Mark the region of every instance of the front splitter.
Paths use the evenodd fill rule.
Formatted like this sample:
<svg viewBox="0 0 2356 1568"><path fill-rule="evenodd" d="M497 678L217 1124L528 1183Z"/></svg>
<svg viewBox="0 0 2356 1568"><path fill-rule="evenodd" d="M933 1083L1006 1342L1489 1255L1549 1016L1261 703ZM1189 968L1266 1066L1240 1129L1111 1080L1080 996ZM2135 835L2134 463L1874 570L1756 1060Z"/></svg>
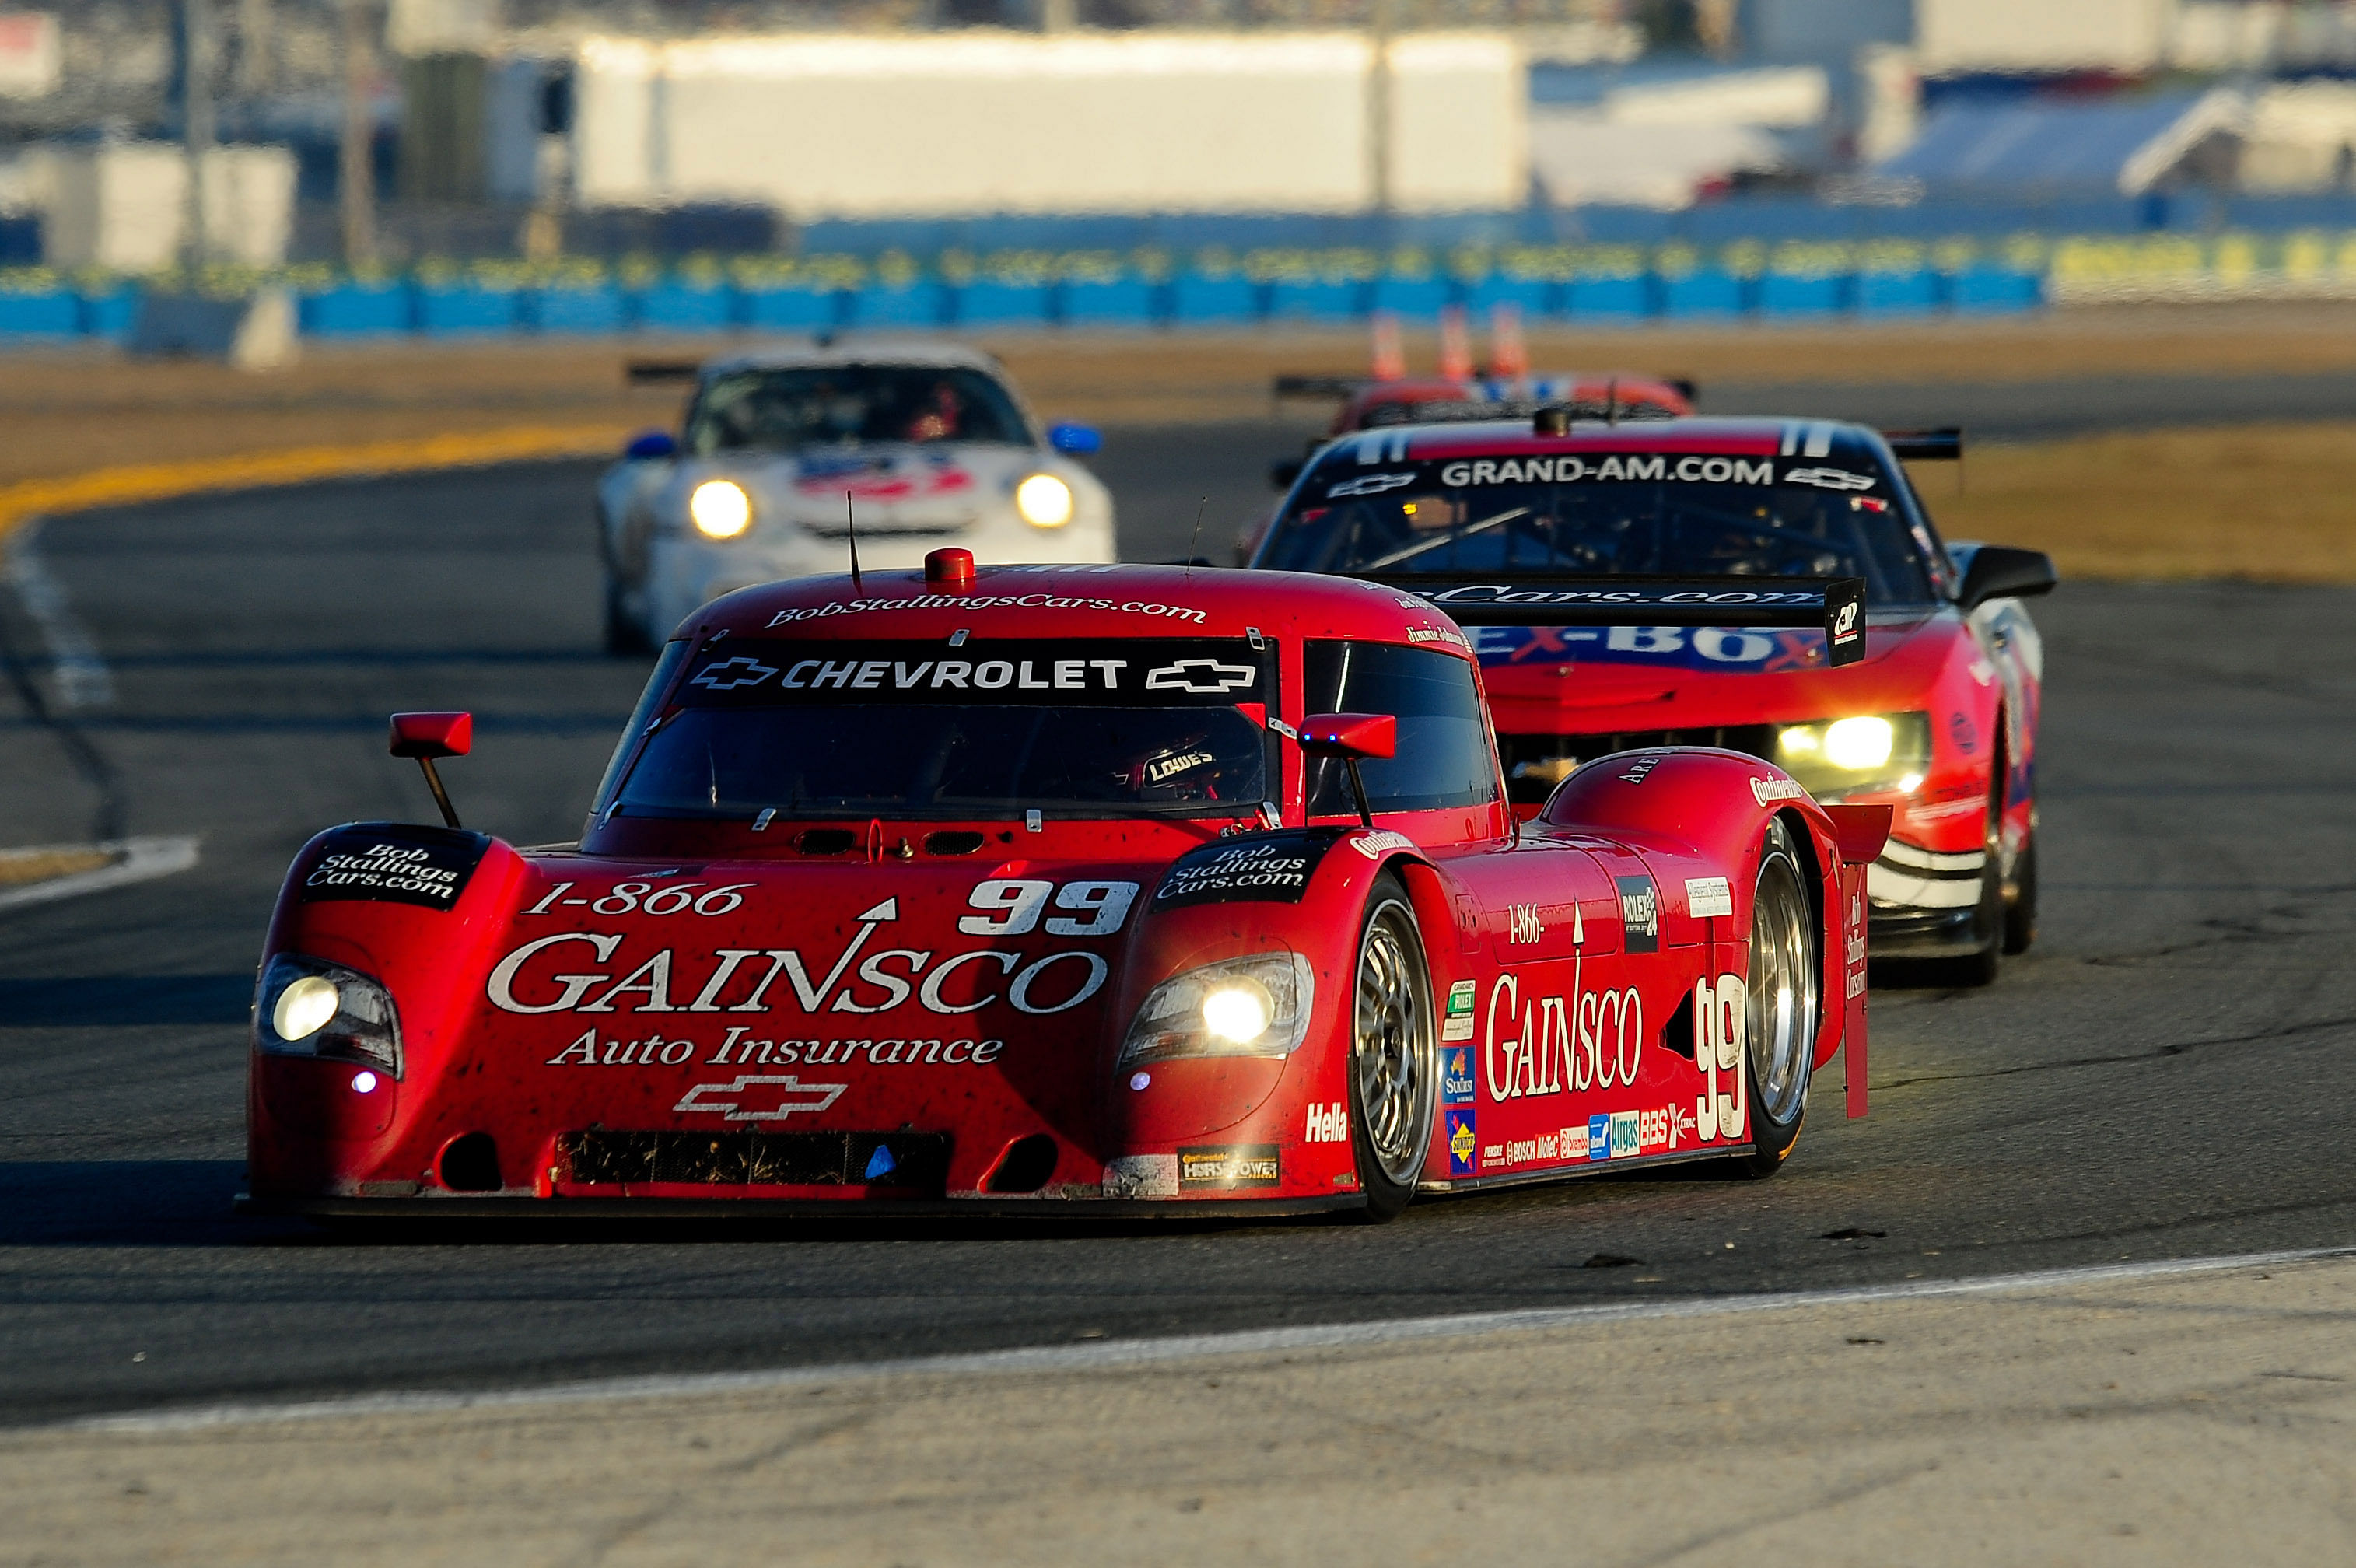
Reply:
<svg viewBox="0 0 2356 1568"><path fill-rule="evenodd" d="M531 1197L263 1197L240 1193L232 1207L238 1216L396 1219L609 1220L648 1219L853 1220L914 1219L1265 1219L1350 1212L1365 1208L1364 1195L1259 1199L1237 1198L1149 1200L1001 1197L850 1201L761 1198L542 1198Z"/></svg>

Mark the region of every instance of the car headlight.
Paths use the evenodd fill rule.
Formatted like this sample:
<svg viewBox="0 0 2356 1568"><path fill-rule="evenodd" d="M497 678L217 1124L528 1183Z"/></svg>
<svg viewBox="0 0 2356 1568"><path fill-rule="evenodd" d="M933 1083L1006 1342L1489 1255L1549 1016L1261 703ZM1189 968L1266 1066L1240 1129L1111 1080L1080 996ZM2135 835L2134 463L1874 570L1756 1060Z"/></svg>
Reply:
<svg viewBox="0 0 2356 1568"><path fill-rule="evenodd" d="M1070 486L1053 474L1036 473L1023 480L1015 489L1015 502L1018 512L1030 524L1042 528L1058 528L1069 522L1075 512L1075 500Z"/></svg>
<svg viewBox="0 0 2356 1568"><path fill-rule="evenodd" d="M1927 769L1931 747L1928 714L1914 713L1885 715L1859 715L1777 727L1773 760L1819 800L1836 800L1847 795L1916 788Z"/></svg>
<svg viewBox="0 0 2356 1568"><path fill-rule="evenodd" d="M697 531L710 539L723 540L738 537L746 531L752 519L752 503L748 493L741 485L727 479L710 479L700 484L691 491L689 502L690 518Z"/></svg>
<svg viewBox="0 0 2356 1568"><path fill-rule="evenodd" d="M392 998L381 983L350 969L299 954L280 954L271 961L258 988L253 1031L255 1047L265 1054L365 1063L398 1079L402 1074L402 1053L398 1015Z"/></svg>
<svg viewBox="0 0 2356 1568"><path fill-rule="evenodd" d="M1230 1056L1283 1058L1298 1048L1305 1036L1313 1003L1313 973L1308 960L1296 952L1271 952L1217 962L1187 971L1156 986L1139 1009L1123 1043L1119 1059L1122 1064L1184 1057Z"/></svg>

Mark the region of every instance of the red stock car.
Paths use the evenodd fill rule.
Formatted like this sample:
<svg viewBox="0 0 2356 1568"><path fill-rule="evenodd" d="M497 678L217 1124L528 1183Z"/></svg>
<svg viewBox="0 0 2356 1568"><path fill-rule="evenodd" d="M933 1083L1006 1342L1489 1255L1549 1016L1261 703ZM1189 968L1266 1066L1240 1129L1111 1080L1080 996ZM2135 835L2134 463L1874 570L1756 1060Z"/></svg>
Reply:
<svg viewBox="0 0 2356 1568"><path fill-rule="evenodd" d="M1773 575L1858 576L1866 584L1863 662L1835 671L1816 638L1740 619L1703 628L1632 613L1612 626L1484 625L1473 632L1513 800L1531 811L1590 759L1630 748L1691 744L1722 746L1773 762L1821 800L1894 807L1893 832L1868 880L1874 956L1923 961L1948 981L1981 984L1994 977L1999 953L2025 950L2037 923L2035 754L2041 687L2041 643L2020 599L2055 586L2051 562L2036 552L1941 541L1900 459L1959 456L1957 431L1889 436L1852 424L1802 420L1691 418L1615 424L1547 408L1528 420L1374 430L1325 446L1294 485L1252 564L1264 568L1352 574L1430 593L1452 611L1477 601L1498 621L1498 600L1577 592L1608 602L1619 576L1660 573L1737 588Z"/></svg>
<svg viewBox="0 0 2356 1568"><path fill-rule="evenodd" d="M1354 1211L1387 1219L1412 1196L1703 1157L1772 1171L1800 1132L1812 1071L1846 1045L1851 1114L1863 1113L1863 881L1888 813L1821 808L1783 771L1723 749L1650 748L1574 772L1529 821L1510 811L1472 649L1457 623L1410 595L1333 577L1153 567L975 567L965 551L938 551L924 571L797 580L742 590L701 607L666 647L574 845L522 849L458 825L431 763L467 749L466 714L397 714L394 752L422 758L447 825L349 823L312 839L291 867L262 953L250 1074L250 1210L330 1215L801 1211ZM1855 584L1770 585L1784 623L1824 627L1853 613ZM1654 619L1711 613L1663 590Z"/></svg>

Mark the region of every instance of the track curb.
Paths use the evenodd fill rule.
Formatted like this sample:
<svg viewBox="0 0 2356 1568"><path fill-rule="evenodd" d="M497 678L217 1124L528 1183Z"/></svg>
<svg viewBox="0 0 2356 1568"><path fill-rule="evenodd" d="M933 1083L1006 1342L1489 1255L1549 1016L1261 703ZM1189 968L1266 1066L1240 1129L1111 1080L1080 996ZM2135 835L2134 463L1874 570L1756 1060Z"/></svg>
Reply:
<svg viewBox="0 0 2356 1568"><path fill-rule="evenodd" d="M527 425L348 446L304 446L175 462L119 466L0 486L0 547L28 520L107 507L147 503L202 493L282 487L317 481L486 466L507 462L612 454L628 433L621 425Z"/></svg>

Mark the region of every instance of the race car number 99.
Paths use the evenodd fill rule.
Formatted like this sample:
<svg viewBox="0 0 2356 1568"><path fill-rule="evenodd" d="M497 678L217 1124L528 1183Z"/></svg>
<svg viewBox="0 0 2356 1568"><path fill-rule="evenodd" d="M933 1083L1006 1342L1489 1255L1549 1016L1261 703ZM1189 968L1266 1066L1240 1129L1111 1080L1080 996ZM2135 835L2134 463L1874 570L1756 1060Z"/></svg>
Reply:
<svg viewBox="0 0 2356 1568"><path fill-rule="evenodd" d="M1132 881L1076 881L1064 884L1059 892L1055 884L1044 880L991 879L978 885L968 900L971 908L997 913L961 916L957 926L962 934L980 936L1019 936L1033 930L1052 895L1055 908L1085 913L1086 919L1061 914L1047 918L1045 931L1055 936L1107 936L1119 930L1141 886Z"/></svg>

